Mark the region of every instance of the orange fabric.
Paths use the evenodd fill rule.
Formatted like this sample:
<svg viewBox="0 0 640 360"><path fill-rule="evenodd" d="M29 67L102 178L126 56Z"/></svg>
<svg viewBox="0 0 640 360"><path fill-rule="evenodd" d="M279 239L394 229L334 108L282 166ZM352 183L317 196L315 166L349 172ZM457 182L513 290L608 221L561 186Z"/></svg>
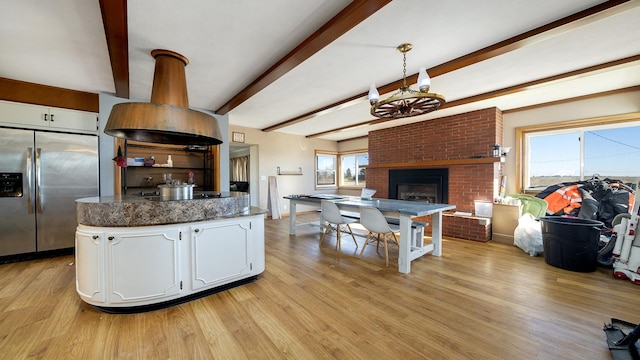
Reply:
<svg viewBox="0 0 640 360"><path fill-rule="evenodd" d="M581 206L581 195L578 189L580 187L577 185L569 185L571 186L564 187L557 190L543 199L548 202L548 213L554 214L564 209L565 214L569 214L572 210Z"/></svg>
<svg viewBox="0 0 640 360"><path fill-rule="evenodd" d="M567 215L571 214L573 210L581 207L581 203L577 202L572 202L571 204L563 209L565 214Z"/></svg>

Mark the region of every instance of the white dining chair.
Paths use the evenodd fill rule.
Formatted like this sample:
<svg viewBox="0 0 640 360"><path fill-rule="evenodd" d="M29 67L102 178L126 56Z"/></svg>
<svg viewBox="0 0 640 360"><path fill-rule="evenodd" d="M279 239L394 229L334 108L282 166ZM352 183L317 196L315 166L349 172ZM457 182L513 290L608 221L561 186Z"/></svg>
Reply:
<svg viewBox="0 0 640 360"><path fill-rule="evenodd" d="M350 219L343 217L337 205L333 202L325 200L321 200L321 215L323 219L327 224L325 226L325 230L322 235L319 245L321 246L325 238L328 233L335 230L337 239L336 244L336 249L341 250L341 232L349 232L357 248L358 246L355 237L349 224L358 221L355 219Z"/></svg>
<svg viewBox="0 0 640 360"><path fill-rule="evenodd" d="M360 253L361 258L366 247L369 242L376 241L376 252L378 252L380 242L383 242L385 257L385 265L389 267L388 242L388 238L391 234L392 240L395 244L398 244L398 238L396 234L400 230L399 226L387 223L387 220L380 210L374 207L360 207L360 223L368 232L365 242Z"/></svg>

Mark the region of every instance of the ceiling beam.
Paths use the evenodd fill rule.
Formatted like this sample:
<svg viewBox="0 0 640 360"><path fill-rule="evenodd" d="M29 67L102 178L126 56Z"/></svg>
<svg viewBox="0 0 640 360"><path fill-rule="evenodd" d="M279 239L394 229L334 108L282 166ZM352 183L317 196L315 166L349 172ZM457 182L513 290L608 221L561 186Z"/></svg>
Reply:
<svg viewBox="0 0 640 360"><path fill-rule="evenodd" d="M105 34L111 65L117 97L129 99L130 95L129 69L128 48L128 34L127 11L127 0L99 0Z"/></svg>
<svg viewBox="0 0 640 360"><path fill-rule="evenodd" d="M218 109L214 112L223 115L235 108L299 65L313 55L328 45L386 5L392 0L354 0L339 13L321 27L275 64L246 87L234 96Z"/></svg>
<svg viewBox="0 0 640 360"><path fill-rule="evenodd" d="M596 74L601 71L610 70L615 67L630 66L640 61L640 54L588 67L539 79L524 83L456 100L447 103L441 107L441 109L458 106L508 95L532 89L537 87L549 85L550 83L570 80L585 74ZM375 118L367 121L309 135L305 138L313 138L354 128L365 125L373 125L394 120L396 119L379 119Z"/></svg>
<svg viewBox="0 0 640 360"><path fill-rule="evenodd" d="M5 78L0 78L0 100L3 100L48 106L99 113L99 94L44 85Z"/></svg>
<svg viewBox="0 0 640 360"><path fill-rule="evenodd" d="M432 78L441 75L445 74L518 49L531 44L584 25L583 20L592 16L592 21L596 20L595 15L627 2L630 0L610 0L592 7L507 39L444 63L427 70ZM314 110L299 116L262 129L266 132L273 131L311 119L334 108L338 108L346 103L367 97L367 91L354 96ZM396 90L403 86L403 78L378 88L380 94L388 93ZM417 83L418 73L406 77L408 83Z"/></svg>
<svg viewBox="0 0 640 360"><path fill-rule="evenodd" d="M636 55L625 58L588 67L560 74L547 77L489 92L455 100L445 104L440 108L445 108L458 106L516 93L551 84L551 83L570 80L584 74L590 73L595 74L603 70L611 70L611 68L618 66L623 66L631 63L640 61L640 55Z"/></svg>
<svg viewBox="0 0 640 360"><path fill-rule="evenodd" d="M321 132L308 135L304 136L307 138L314 138L329 134L330 134L346 130L362 126L368 125L372 125L376 123L376 121L378 121L381 119L373 119L375 120L370 120L358 123L337 128Z"/></svg>
<svg viewBox="0 0 640 360"><path fill-rule="evenodd" d="M350 141L355 140L364 139L368 138L368 135L365 135L357 137L341 140L337 140L338 144L340 142L346 141Z"/></svg>
<svg viewBox="0 0 640 360"><path fill-rule="evenodd" d="M636 85L638 86L633 86L617 89L602 92L574 97L565 99L555 100L543 103L515 108L510 109L502 110L502 114L514 113L538 108L562 104L571 103L577 101L592 99L605 96L628 93L631 92L636 92L640 91L640 85Z"/></svg>

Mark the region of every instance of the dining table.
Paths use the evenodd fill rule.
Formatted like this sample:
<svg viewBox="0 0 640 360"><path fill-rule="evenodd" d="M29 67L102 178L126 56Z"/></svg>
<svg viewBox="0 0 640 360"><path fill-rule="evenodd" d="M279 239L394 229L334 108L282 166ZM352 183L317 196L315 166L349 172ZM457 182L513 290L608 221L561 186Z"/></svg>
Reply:
<svg viewBox="0 0 640 360"><path fill-rule="evenodd" d="M315 194L313 195L291 195L283 197L289 200L290 208L290 235L295 236L297 227L308 224L297 224L296 217L297 205L303 205L320 207L321 201L325 200L335 202L341 210L357 214L362 206L374 207L380 210L386 217L399 219L400 236L399 241L398 272L410 274L412 261L429 253L433 256L442 256L442 215L444 211L453 210L457 207L451 204L428 203L430 202L377 198L364 199L360 197L329 194ZM431 243L425 245L422 238L412 237L412 225L414 217L431 215ZM321 216L319 226L323 223Z"/></svg>

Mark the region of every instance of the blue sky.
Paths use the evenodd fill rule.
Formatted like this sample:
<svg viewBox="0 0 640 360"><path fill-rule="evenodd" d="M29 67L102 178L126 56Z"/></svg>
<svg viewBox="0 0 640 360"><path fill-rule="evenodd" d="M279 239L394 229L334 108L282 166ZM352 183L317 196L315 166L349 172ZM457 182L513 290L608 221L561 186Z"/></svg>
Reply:
<svg viewBox="0 0 640 360"><path fill-rule="evenodd" d="M624 176L640 176L640 126L633 127L593 130L585 131L585 168L584 173L586 179L597 173L603 178L608 177L612 178ZM544 136L531 136L531 143L530 176L579 176L580 143L579 138L580 134L576 132Z"/></svg>

